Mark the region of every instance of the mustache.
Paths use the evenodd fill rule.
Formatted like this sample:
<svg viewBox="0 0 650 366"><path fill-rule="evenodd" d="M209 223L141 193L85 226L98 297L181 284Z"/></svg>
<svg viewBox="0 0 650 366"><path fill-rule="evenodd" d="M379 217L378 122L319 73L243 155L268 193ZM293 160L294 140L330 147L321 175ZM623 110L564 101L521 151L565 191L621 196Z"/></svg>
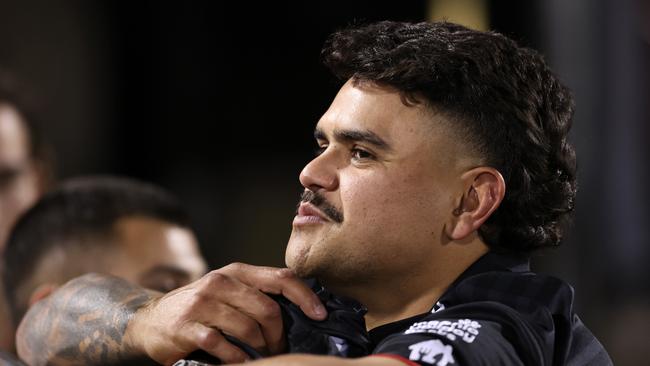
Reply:
<svg viewBox="0 0 650 366"><path fill-rule="evenodd" d="M309 203L313 205L323 212L328 218L335 222L339 224L343 222L344 218L343 213L330 203L321 195L315 192L309 190L305 190L301 195L300 202L298 206L302 203Z"/></svg>

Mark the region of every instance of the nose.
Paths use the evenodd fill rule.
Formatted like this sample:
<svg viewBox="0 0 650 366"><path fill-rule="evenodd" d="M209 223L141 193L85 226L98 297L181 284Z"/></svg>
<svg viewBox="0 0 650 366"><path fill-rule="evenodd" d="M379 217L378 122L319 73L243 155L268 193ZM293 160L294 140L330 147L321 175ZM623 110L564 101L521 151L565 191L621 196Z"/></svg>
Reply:
<svg viewBox="0 0 650 366"><path fill-rule="evenodd" d="M336 165L331 151L328 151L332 148L329 148L320 155L316 157L305 166L301 172L299 178L301 184L306 188L314 192L321 190L332 191L338 188L338 169Z"/></svg>

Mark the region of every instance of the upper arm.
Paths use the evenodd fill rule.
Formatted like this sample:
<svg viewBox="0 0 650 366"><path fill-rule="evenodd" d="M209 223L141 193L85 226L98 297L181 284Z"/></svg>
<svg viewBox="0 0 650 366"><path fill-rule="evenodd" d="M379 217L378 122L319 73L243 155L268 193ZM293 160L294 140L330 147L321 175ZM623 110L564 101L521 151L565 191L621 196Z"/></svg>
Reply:
<svg viewBox="0 0 650 366"><path fill-rule="evenodd" d="M481 301L452 307L429 315L382 340L372 352L398 355L412 361L416 364L429 366L462 365L551 365L553 358L554 345L552 316L543 309L538 309L534 317L527 316L503 304L490 301Z"/></svg>

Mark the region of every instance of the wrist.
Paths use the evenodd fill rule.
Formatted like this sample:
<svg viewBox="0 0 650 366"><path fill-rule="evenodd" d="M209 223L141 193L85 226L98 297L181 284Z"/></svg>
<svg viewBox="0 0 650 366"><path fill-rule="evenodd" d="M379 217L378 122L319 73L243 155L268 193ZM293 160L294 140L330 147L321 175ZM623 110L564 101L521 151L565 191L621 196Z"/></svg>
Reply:
<svg viewBox="0 0 650 366"><path fill-rule="evenodd" d="M158 365L153 360L147 348L147 342L152 340L151 337L155 337L155 334L151 334L149 315L151 306L162 294L152 292L149 300L132 309L133 312L130 316L125 331L121 354L126 363L135 365L146 364Z"/></svg>

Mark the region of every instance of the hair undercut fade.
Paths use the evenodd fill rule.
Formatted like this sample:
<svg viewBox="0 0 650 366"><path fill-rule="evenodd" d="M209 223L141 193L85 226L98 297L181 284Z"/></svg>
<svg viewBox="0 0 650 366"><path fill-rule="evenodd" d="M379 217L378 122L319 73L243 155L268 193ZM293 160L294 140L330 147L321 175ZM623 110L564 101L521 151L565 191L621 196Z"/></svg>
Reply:
<svg viewBox="0 0 650 366"><path fill-rule="evenodd" d="M14 321L16 325L26 310L25 299L17 298L19 289L28 283L40 261L54 248L62 248L66 249L74 244L84 249L88 249L106 244L105 238L110 238L118 220L130 217L143 217L156 219L183 227L189 227L189 217L180 202L168 192L159 187L130 179L104 176L96 176L71 179L44 196L18 220L11 233L5 249L2 278Z"/></svg>
<svg viewBox="0 0 650 366"><path fill-rule="evenodd" d="M344 80L367 81L397 89L406 104L423 102L447 116L464 144L484 159L484 163L499 170L506 182L506 195L500 206L479 230L480 237L493 249L526 255L536 249L559 245L565 225L570 219L576 196L576 163L574 149L567 140L574 109L572 94L551 71L540 54L531 49L520 47L512 40L498 33L472 30L457 24L443 22L415 24L385 21L373 24L345 29L335 33L327 40L321 55L325 64L339 78Z"/></svg>

